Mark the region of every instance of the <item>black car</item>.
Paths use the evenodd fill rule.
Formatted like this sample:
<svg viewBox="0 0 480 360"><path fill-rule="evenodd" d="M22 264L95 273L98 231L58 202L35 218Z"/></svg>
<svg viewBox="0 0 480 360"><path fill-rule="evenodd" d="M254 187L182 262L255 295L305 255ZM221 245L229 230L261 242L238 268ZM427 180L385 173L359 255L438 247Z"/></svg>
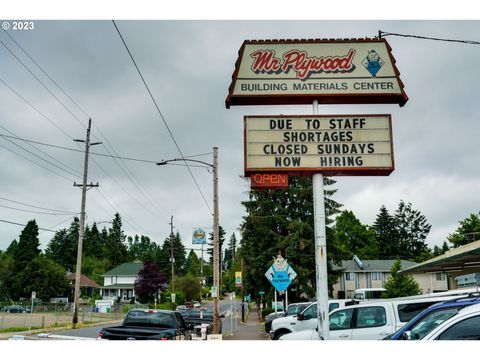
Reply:
<svg viewBox="0 0 480 360"><path fill-rule="evenodd" d="M31 313L31 308L21 307L23 306L17 305L9 305L11 306L6 306L3 311L7 313Z"/></svg>

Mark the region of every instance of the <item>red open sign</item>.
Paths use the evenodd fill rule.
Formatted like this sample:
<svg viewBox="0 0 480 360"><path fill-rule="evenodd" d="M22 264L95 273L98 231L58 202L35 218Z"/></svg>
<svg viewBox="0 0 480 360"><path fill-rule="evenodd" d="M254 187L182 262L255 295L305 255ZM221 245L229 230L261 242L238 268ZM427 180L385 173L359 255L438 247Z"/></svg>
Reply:
<svg viewBox="0 0 480 360"><path fill-rule="evenodd" d="M251 182L251 189L260 188L266 188L277 189L288 188L288 175L286 174L259 173L257 174L253 174L250 176Z"/></svg>

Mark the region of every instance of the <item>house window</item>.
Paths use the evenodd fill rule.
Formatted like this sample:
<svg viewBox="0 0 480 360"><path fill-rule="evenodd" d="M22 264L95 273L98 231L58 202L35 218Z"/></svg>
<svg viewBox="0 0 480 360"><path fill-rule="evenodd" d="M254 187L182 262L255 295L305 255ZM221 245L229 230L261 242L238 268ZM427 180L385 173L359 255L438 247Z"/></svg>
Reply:
<svg viewBox="0 0 480 360"><path fill-rule="evenodd" d="M345 276L346 281L354 281L355 277L354 278L354 273L352 272L347 272L346 271Z"/></svg>
<svg viewBox="0 0 480 360"><path fill-rule="evenodd" d="M379 272L372 272L371 275L371 279L372 281L381 280L381 273Z"/></svg>
<svg viewBox="0 0 480 360"><path fill-rule="evenodd" d="M437 272L436 275L436 280L439 281L444 281L445 279L445 273L441 272Z"/></svg>
<svg viewBox="0 0 480 360"><path fill-rule="evenodd" d="M111 279L111 283L112 285L117 283L117 276L112 276Z"/></svg>

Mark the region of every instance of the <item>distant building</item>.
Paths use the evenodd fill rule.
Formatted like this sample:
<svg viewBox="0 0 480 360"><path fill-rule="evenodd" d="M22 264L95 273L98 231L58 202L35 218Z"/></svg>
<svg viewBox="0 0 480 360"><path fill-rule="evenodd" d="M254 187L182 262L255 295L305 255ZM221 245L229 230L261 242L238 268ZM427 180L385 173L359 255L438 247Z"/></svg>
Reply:
<svg viewBox="0 0 480 360"><path fill-rule="evenodd" d="M337 282L333 287L333 298L337 299L342 298L353 298L355 289L366 288L383 288L388 278L391 274L391 268L396 260L362 260L363 266L363 270L352 260L342 261L342 266L334 266L333 270L340 270L341 272ZM411 274L418 283L422 293L430 293L444 291L448 290L447 278L444 271L439 273L415 274ZM417 265L417 263L405 260L401 260L401 267L404 269Z"/></svg>
<svg viewBox="0 0 480 360"><path fill-rule="evenodd" d="M143 267L143 262L133 262L129 263L124 263L107 272L103 275L104 283L101 289L102 300L112 300L124 302L129 302L135 298L135 281L137 280L138 274Z"/></svg>
<svg viewBox="0 0 480 360"><path fill-rule="evenodd" d="M86 276L81 274L80 279L80 289L83 294L85 294L90 297L94 295L95 290L97 290L101 288L101 286L91 279ZM75 285L75 280L76 274L74 273L67 273L66 277L69 282L70 286L70 290L68 295L67 296L71 298L73 298L74 291Z"/></svg>

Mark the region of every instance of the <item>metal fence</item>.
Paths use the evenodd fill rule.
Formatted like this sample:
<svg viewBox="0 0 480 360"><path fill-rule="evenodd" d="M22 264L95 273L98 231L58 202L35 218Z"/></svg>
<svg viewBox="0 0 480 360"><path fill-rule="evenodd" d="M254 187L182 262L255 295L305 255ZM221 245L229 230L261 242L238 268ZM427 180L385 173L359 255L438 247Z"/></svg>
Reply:
<svg viewBox="0 0 480 360"><path fill-rule="evenodd" d="M33 306L33 312L15 313L6 313L4 309L0 310L0 331L7 329L14 329L15 332L21 329L27 329L50 328L66 326L72 324L73 314L71 304L47 304L45 305ZM95 306L83 305L79 305L78 321L85 324L108 321L123 320L127 311L133 308L142 308L145 306L133 304L118 304L109 309L108 313L101 313L96 311ZM25 306L30 312L31 307Z"/></svg>

